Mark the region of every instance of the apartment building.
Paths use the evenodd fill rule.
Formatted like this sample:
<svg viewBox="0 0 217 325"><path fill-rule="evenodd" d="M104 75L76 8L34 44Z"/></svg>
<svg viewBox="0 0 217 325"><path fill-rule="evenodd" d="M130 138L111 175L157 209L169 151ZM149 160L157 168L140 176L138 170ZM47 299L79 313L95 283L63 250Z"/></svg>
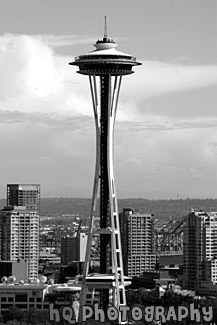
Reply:
<svg viewBox="0 0 217 325"><path fill-rule="evenodd" d="M217 284L217 212L198 212L192 211L186 218L184 227L183 248L183 286L187 289L194 290L198 293L204 293L204 291L207 287L207 292L213 291L214 287L213 286Z"/></svg>
<svg viewBox="0 0 217 325"><path fill-rule="evenodd" d="M7 206L26 206L28 210L37 212L37 214L39 214L40 206L40 185L38 184L7 184Z"/></svg>
<svg viewBox="0 0 217 325"><path fill-rule="evenodd" d="M13 207L6 207L0 211L0 260L5 261L17 262L21 259L28 263L27 270L27 276L30 278L37 278L38 276L39 243L39 216L36 212L28 210L26 207L20 206L15 206Z"/></svg>
<svg viewBox="0 0 217 325"><path fill-rule="evenodd" d="M123 211L119 215L120 231L121 235L122 251L123 258L124 270L125 275L132 276L137 276L141 275L144 271L151 270L155 269L156 265L156 261L157 257L153 253L153 214L143 214L135 211L131 208L123 209Z"/></svg>

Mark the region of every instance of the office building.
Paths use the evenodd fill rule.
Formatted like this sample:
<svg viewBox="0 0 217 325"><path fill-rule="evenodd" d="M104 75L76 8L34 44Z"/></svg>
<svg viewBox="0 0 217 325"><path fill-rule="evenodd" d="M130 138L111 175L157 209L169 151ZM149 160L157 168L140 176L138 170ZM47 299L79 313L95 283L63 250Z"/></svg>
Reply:
<svg viewBox="0 0 217 325"><path fill-rule="evenodd" d="M196 291L197 294L207 294L212 295L217 293L216 287L217 281L217 212L198 212L192 211L186 218L184 228L183 251L183 286L187 289Z"/></svg>
<svg viewBox="0 0 217 325"><path fill-rule="evenodd" d="M155 269L157 257L153 253L153 246L154 242L153 231L153 214L144 214L135 212L132 208L128 208L123 210L123 212L119 214L119 218L121 238L122 245L123 259L124 269L125 275L131 276L137 276L141 275L144 271L151 270Z"/></svg>
<svg viewBox="0 0 217 325"><path fill-rule="evenodd" d="M0 211L0 260L5 261L18 262L21 258L28 263L27 274L29 278L37 278L38 274L39 245L39 215L34 211L27 210L27 208L22 206L6 207Z"/></svg>
<svg viewBox="0 0 217 325"><path fill-rule="evenodd" d="M78 261L78 248L77 250L78 244L78 238L76 237L69 236L65 236L61 238L61 264L63 265L67 265L75 261Z"/></svg>
<svg viewBox="0 0 217 325"><path fill-rule="evenodd" d="M28 210L33 211L34 211L38 214L39 214L40 206L40 185L38 184L8 184L7 187L7 206L26 206Z"/></svg>
<svg viewBox="0 0 217 325"><path fill-rule="evenodd" d="M67 265L75 261L82 262L86 261L85 260L86 249L87 241L87 233L84 231L79 231L75 237L72 236L68 236L62 237L61 242L61 264L63 265Z"/></svg>

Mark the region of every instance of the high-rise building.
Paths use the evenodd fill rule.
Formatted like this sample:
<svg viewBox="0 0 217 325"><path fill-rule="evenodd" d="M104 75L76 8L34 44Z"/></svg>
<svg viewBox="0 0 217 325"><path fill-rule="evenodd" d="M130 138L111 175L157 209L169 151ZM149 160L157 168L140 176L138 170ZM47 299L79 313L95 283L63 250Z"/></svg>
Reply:
<svg viewBox="0 0 217 325"><path fill-rule="evenodd" d="M200 294L212 294L214 290L214 285L217 284L217 212L197 212L193 211L186 217L183 232L183 286L187 289L194 290Z"/></svg>
<svg viewBox="0 0 217 325"><path fill-rule="evenodd" d="M8 184L7 187L7 206L26 206L28 210L37 212L39 215L40 203L40 185L38 184Z"/></svg>
<svg viewBox="0 0 217 325"><path fill-rule="evenodd" d="M63 265L67 265L75 261L78 261L78 248L77 250L78 242L78 238L76 237L69 236L65 236L61 238L61 264Z"/></svg>
<svg viewBox="0 0 217 325"><path fill-rule="evenodd" d="M27 210L26 207L18 206L12 207L6 207L0 211L0 260L5 261L17 262L22 259L28 263L27 272L29 278L37 278L38 276L39 243L39 215L34 211Z"/></svg>
<svg viewBox="0 0 217 325"><path fill-rule="evenodd" d="M81 262L85 262L85 257L87 241L87 233L84 231L79 231L76 236L65 236L61 238L61 264L66 265L67 265L75 261Z"/></svg>
<svg viewBox="0 0 217 325"><path fill-rule="evenodd" d="M129 276L137 276L141 275L144 271L151 270L155 269L156 265L156 256L153 252L154 239L153 232L153 214L144 214L135 212L132 208L123 209L123 211L119 215L120 231L121 235L122 249L124 269L125 274Z"/></svg>

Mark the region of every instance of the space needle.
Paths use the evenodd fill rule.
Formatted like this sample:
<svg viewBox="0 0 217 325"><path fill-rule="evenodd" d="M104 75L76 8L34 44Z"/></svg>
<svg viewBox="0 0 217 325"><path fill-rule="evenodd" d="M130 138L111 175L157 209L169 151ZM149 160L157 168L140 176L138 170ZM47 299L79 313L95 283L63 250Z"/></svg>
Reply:
<svg viewBox="0 0 217 325"><path fill-rule="evenodd" d="M119 306L126 306L126 299L125 288L127 282L124 276L120 233L119 224L118 206L115 185L113 161L114 137L114 129L122 76L133 74L132 67L142 64L137 62L135 57L116 50L117 44L107 36L107 25L105 16L104 38L96 42L94 51L76 57L74 62L68 63L79 67L78 73L89 76L89 81L95 121L96 135L96 154L94 184L92 197L90 221L85 261L82 282L82 288L80 300L80 308L79 317L81 321L82 306L98 303L101 308L106 308L110 305L114 306L119 310ZM89 270L92 238L97 235L94 226L94 219L96 215L96 204L99 196L100 218L100 227L97 231L100 241L100 274L89 274Z"/></svg>

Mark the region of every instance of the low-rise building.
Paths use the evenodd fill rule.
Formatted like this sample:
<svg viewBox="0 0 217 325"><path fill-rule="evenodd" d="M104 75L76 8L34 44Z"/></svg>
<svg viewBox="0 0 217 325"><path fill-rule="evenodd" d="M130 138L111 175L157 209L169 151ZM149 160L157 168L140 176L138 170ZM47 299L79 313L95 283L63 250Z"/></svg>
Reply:
<svg viewBox="0 0 217 325"><path fill-rule="evenodd" d="M73 281L73 282L61 284L54 284L51 280L46 283L46 277L42 276L41 279L37 279L24 283L24 281L17 282L14 276L8 278L4 277L1 279L0 288L0 317L7 313L10 307L14 307L18 308L23 311L27 311L31 308L33 308L41 310L45 310L49 309L49 304L52 303L54 304L55 308L60 308L63 306L71 305L76 296L79 295L82 286L78 284Z"/></svg>
<svg viewBox="0 0 217 325"><path fill-rule="evenodd" d="M28 264L25 260L21 259L16 262L6 261L0 261L0 279L5 276L7 277L14 276L15 276L16 280L18 281L22 280L26 281L28 278Z"/></svg>
<svg viewBox="0 0 217 325"><path fill-rule="evenodd" d="M34 308L42 310L49 308L49 302L45 300L45 296L47 289L48 285L44 284L10 284L4 283L0 285L0 310L1 316L8 312L8 309L13 306L25 311L29 310L30 308Z"/></svg>
<svg viewBox="0 0 217 325"><path fill-rule="evenodd" d="M49 264L60 265L61 261L61 260L60 256L59 256L51 250L45 249L47 248L42 248L40 251L39 255L40 263L41 264Z"/></svg>

